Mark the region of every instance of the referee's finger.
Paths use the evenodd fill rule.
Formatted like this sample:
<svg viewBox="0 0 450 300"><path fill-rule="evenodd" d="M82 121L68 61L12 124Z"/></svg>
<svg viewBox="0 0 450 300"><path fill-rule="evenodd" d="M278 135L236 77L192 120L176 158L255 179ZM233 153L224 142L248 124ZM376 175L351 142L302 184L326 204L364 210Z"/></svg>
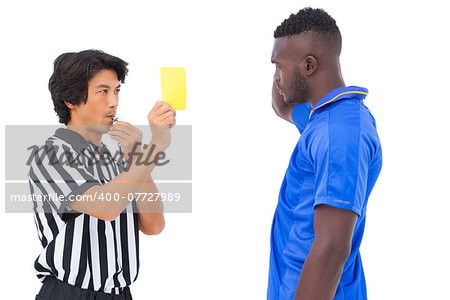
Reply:
<svg viewBox="0 0 450 300"><path fill-rule="evenodd" d="M116 135L110 137L112 138L112 139L117 141L118 142L122 145L122 144L126 143L126 140L120 136Z"/></svg>
<svg viewBox="0 0 450 300"><path fill-rule="evenodd" d="M163 114L168 111L172 111L176 116L176 111L172 108L170 104L166 102L163 102L163 105L156 111L159 115Z"/></svg>
<svg viewBox="0 0 450 300"><path fill-rule="evenodd" d="M120 131L121 131L130 135L134 135L136 134L133 134L138 132L137 129L134 128L134 126L126 124L117 124L119 125L115 125L111 126L109 132Z"/></svg>
<svg viewBox="0 0 450 300"><path fill-rule="evenodd" d="M107 133L113 138L114 137L119 137L126 140L129 139L130 135L128 133L121 131L111 131Z"/></svg>
<svg viewBox="0 0 450 300"><path fill-rule="evenodd" d="M166 112L160 116L158 117L157 122L159 124L168 118L173 117L174 117L174 113L172 111L168 111Z"/></svg>
<svg viewBox="0 0 450 300"><path fill-rule="evenodd" d="M159 108L160 110L160 107L164 105L164 102L162 101L157 101L151 111L156 112Z"/></svg>
<svg viewBox="0 0 450 300"><path fill-rule="evenodd" d="M169 124L173 124L175 121L175 117L173 113L171 112L166 113L165 115L161 116L160 121L161 123L165 125ZM168 122L170 123L167 123Z"/></svg>

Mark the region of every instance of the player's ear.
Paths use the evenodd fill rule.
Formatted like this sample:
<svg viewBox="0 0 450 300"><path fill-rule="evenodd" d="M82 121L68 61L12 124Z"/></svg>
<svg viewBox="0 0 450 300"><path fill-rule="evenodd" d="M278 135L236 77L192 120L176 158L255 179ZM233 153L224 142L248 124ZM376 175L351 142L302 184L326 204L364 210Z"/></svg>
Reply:
<svg viewBox="0 0 450 300"><path fill-rule="evenodd" d="M318 63L316 58L312 55L308 55L303 61L302 63L303 65L303 70L307 76L313 75L316 71L318 67Z"/></svg>

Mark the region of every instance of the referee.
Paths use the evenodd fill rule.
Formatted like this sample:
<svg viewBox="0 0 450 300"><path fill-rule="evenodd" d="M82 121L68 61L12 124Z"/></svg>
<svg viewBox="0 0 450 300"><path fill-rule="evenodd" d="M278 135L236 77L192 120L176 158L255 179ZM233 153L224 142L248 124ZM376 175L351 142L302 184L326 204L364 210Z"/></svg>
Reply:
<svg viewBox="0 0 450 300"><path fill-rule="evenodd" d="M128 195L135 193L157 193L151 174L155 164L141 164L137 157L148 157L152 161L158 161L158 153L164 151L170 145L170 128L175 125L175 112L169 104L158 101L147 116L152 134L151 147L141 147L142 132L127 122L113 122L117 110L120 87L128 72L127 63L119 58L97 50L88 50L75 53L64 53L55 60L53 74L49 81L49 88L59 121L67 126L56 131L35 154L29 170L29 181L30 193L36 195L58 194L52 200L34 204L35 211L34 218L42 248L34 264L35 273L43 284L35 299L132 299L129 287L137 278L139 271L139 230L148 235L159 234L164 228L163 206L160 201L128 201ZM102 134L109 134L121 147L121 156L113 156L101 141ZM102 201L112 195L118 195L118 201Z"/></svg>

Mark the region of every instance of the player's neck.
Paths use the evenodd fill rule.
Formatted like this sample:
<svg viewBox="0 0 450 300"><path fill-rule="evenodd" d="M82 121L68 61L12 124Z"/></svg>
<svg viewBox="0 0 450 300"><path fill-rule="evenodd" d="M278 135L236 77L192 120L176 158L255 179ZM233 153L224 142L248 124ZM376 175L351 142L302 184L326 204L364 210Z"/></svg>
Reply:
<svg viewBox="0 0 450 300"><path fill-rule="evenodd" d="M340 75L341 74L337 74L337 76L329 76L331 77L321 79L318 83L317 87L311 89L311 97L309 103L313 108L324 96L325 96L330 92L338 88L346 86L344 81Z"/></svg>

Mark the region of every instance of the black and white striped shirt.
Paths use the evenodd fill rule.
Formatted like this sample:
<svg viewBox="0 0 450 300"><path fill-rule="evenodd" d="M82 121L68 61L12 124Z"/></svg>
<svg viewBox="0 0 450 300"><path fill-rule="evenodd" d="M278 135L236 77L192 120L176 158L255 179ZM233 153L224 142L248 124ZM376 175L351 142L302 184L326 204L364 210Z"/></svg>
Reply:
<svg viewBox="0 0 450 300"><path fill-rule="evenodd" d="M69 195L82 195L86 190L95 185L102 185L108 182L124 170L123 160L115 160L103 143L99 152L94 144L85 140L81 135L74 131L60 127L45 143L46 147L35 153L34 158L30 166L29 177L30 194L47 195L54 193L64 196L62 201L53 200L35 204L35 211L34 218L42 248L41 252L35 261L34 266L37 277L43 282L46 276L53 276L63 281L81 288L108 293L117 294L137 279L139 268L138 208L134 199L121 214L114 221L105 221L86 214L74 212L67 206L69 202ZM87 157L82 163L64 164L50 162L55 156L69 159L76 159L83 155ZM108 163L88 164L96 157L106 159Z"/></svg>

